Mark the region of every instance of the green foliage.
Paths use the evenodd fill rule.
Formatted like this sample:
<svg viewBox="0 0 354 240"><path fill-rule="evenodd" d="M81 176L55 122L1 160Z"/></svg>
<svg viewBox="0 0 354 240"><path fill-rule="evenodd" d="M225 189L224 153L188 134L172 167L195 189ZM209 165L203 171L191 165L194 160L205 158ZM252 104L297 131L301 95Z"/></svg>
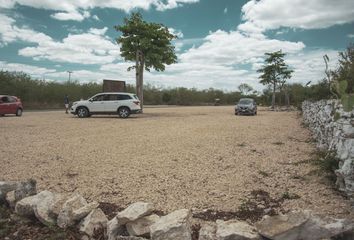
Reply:
<svg viewBox="0 0 354 240"><path fill-rule="evenodd" d="M143 20L141 13L132 13L130 18L124 18L124 25L119 26L115 26L115 30L122 32L122 35L117 39L117 43L121 45L121 56L127 61L136 61L137 50L143 53L145 64L145 68L148 72L152 67L157 71L165 71L165 64L169 65L176 62L177 58L174 52L174 47L170 42L177 37L170 33L167 27L162 24L156 23L149 23Z"/></svg>
<svg viewBox="0 0 354 240"><path fill-rule="evenodd" d="M70 101L76 101L82 98L87 98L97 93L102 91L102 84L90 83L80 84L77 82L69 81L61 83L55 82L47 82L49 81L31 79L29 75L19 72L0 71L0 84L1 94L5 94L14 95L20 97L26 109L36 108L34 109L49 108L62 108L65 94L68 94Z"/></svg>
<svg viewBox="0 0 354 240"><path fill-rule="evenodd" d="M327 152L329 151L316 151L312 160L310 162L316 166L318 166L320 174L325 174L325 176L333 182L336 180L336 176L334 172L335 170L339 168L339 160L336 156L336 153L333 151Z"/></svg>
<svg viewBox="0 0 354 240"><path fill-rule="evenodd" d="M250 85L247 84L247 83L243 83L238 86L238 90L242 93L243 96L248 96L251 91L252 93L253 89Z"/></svg>
<svg viewBox="0 0 354 240"><path fill-rule="evenodd" d="M338 82L337 82L336 86L337 88L337 92L338 92L340 96L341 102L343 106L344 111L351 111L354 107L354 94L351 94L347 93L348 89L348 83L346 80L342 80Z"/></svg>

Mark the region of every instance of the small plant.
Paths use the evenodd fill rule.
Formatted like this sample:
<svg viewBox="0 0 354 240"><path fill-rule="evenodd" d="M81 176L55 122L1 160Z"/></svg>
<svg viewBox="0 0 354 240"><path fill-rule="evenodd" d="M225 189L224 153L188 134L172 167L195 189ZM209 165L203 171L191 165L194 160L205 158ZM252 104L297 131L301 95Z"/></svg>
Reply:
<svg viewBox="0 0 354 240"><path fill-rule="evenodd" d="M270 174L264 171L261 170L257 172L259 173L259 174L265 177L269 177L270 175Z"/></svg>
<svg viewBox="0 0 354 240"><path fill-rule="evenodd" d="M347 93L348 83L346 80L343 80L336 83L336 89L340 96L340 99L343 106L344 111L345 111L349 112L353 110L354 106L354 95L352 94Z"/></svg>
<svg viewBox="0 0 354 240"><path fill-rule="evenodd" d="M340 119L340 113L339 112L335 112L334 117L334 121L336 121Z"/></svg>
<svg viewBox="0 0 354 240"><path fill-rule="evenodd" d="M336 180L336 176L334 172L335 170L339 168L339 160L336 156L335 152L333 151L327 152L329 151L317 151L313 154L315 155L311 162L315 165L319 167L319 171L325 174L327 178L334 182Z"/></svg>
<svg viewBox="0 0 354 240"><path fill-rule="evenodd" d="M284 143L279 141L272 143L275 145L284 145Z"/></svg>
<svg viewBox="0 0 354 240"><path fill-rule="evenodd" d="M295 199L299 199L300 197L299 195L295 193L291 193L287 190L284 192L283 193L281 198L285 200L285 199L290 200Z"/></svg>

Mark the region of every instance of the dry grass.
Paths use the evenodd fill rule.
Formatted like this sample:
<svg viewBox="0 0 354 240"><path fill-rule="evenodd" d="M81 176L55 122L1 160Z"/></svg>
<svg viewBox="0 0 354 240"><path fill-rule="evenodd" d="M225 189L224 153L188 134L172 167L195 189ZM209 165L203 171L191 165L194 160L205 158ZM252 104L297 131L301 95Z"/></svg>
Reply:
<svg viewBox="0 0 354 240"><path fill-rule="evenodd" d="M232 107L172 107L170 108L146 108L144 115L137 115L127 119L120 119L114 116L104 116L81 119L65 114L61 111L43 112L25 112L23 117L0 117L0 159L1 163L0 178L6 180L19 180L32 177L36 179L40 189L49 189L56 192L79 192L89 199L115 203L124 206L139 200L153 202L158 210L169 211L180 208L212 209L226 211L236 211L249 196L251 192L261 189L270 193L271 197L278 199L289 193L299 198L285 199L282 204L285 210L303 208L334 216L349 216L349 202L336 193L330 186L325 184L321 176L308 174L316 167L304 161L311 158L314 147L307 141L310 137L308 130L301 126L297 113L259 111L259 116L234 116Z"/></svg>

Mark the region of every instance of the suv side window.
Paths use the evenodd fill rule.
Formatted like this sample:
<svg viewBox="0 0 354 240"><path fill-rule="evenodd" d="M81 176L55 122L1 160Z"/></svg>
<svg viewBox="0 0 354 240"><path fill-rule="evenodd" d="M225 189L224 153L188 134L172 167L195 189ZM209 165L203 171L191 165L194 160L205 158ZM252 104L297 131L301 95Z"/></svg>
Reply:
<svg viewBox="0 0 354 240"><path fill-rule="evenodd" d="M104 101L117 101L118 99L117 94L107 94L106 96L105 94Z"/></svg>
<svg viewBox="0 0 354 240"><path fill-rule="evenodd" d="M105 95L98 95L93 98L92 97L92 101L104 101Z"/></svg>
<svg viewBox="0 0 354 240"><path fill-rule="evenodd" d="M118 94L118 100L128 100L133 98L129 95L122 94Z"/></svg>

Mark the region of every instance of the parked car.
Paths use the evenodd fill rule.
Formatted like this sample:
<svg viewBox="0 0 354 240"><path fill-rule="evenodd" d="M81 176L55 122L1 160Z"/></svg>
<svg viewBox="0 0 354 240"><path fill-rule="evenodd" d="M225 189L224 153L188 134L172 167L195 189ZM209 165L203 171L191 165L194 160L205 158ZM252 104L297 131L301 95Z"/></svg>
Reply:
<svg viewBox="0 0 354 240"><path fill-rule="evenodd" d="M22 116L23 110L23 106L21 101L20 98L19 98L15 96L4 95L0 95L0 116L4 116L6 114L14 114L17 116Z"/></svg>
<svg viewBox="0 0 354 240"><path fill-rule="evenodd" d="M119 92L103 92L95 95L87 100L83 100L79 101L73 103L70 109L71 113L78 116L80 118L90 117L91 115L102 114L118 114L122 118L127 118L131 114L141 113L141 109L140 102L138 98L135 94Z"/></svg>
<svg viewBox="0 0 354 240"><path fill-rule="evenodd" d="M254 99L250 98L241 98L237 104L236 103L235 110L235 115L240 115L244 114L251 115L257 115L257 105Z"/></svg>

